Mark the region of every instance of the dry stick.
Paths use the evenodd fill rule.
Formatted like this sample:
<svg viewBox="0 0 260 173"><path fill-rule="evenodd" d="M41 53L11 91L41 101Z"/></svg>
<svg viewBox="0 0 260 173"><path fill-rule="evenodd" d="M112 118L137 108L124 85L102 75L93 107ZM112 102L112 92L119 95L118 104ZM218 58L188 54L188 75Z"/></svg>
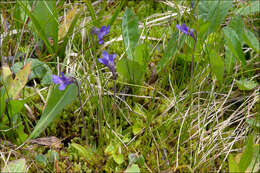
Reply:
<svg viewBox="0 0 260 173"><path fill-rule="evenodd" d="M178 165L179 156L178 158L179 154L179 153L178 149L179 151L180 140L181 134L185 119L186 119L186 115L187 117L190 110L190 108L188 108L188 109L184 116L181 124L180 131L178 137L177 145L176 160L176 166L174 170L174 172L178 169L179 163Z"/></svg>

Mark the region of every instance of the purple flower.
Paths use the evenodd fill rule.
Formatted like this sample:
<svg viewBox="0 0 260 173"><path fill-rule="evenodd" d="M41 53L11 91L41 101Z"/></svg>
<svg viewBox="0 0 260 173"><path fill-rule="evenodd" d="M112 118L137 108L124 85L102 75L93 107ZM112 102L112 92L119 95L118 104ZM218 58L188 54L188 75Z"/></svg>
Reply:
<svg viewBox="0 0 260 173"><path fill-rule="evenodd" d="M61 71L61 77L60 77L56 75L52 75L52 80L55 84L59 84L60 86L59 85L59 90L64 90L66 87L68 85L72 83L73 83L73 79L70 77L65 77L63 73Z"/></svg>
<svg viewBox="0 0 260 173"><path fill-rule="evenodd" d="M98 39L98 43L101 44L105 43L104 42L104 36L108 34L110 29L110 28L109 24L106 28L106 26L103 26L99 29L95 27L93 28L93 32L96 36L97 34Z"/></svg>
<svg viewBox="0 0 260 173"><path fill-rule="evenodd" d="M109 68L109 69L113 74L113 76L115 76L115 72L116 72L115 68L115 64L114 59L115 61L116 54L111 54L109 55L105 50L102 54L103 58L98 58L98 60L101 64L102 63Z"/></svg>
<svg viewBox="0 0 260 173"><path fill-rule="evenodd" d="M196 40L196 36L194 30L189 28L187 28L186 24L182 24L182 26L181 26L177 24L176 25L177 29L178 29L183 32L187 35L191 36L192 37Z"/></svg>

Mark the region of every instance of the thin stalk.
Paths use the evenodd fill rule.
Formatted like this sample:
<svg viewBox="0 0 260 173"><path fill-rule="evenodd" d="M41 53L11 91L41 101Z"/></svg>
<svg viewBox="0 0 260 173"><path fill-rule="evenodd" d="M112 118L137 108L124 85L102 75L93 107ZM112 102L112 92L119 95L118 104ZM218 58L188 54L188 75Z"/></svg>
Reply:
<svg viewBox="0 0 260 173"><path fill-rule="evenodd" d="M114 112L113 110L114 118L114 128L116 129L117 128L116 117L116 107L115 103L116 97L116 92L115 79L113 82L113 93L114 91L113 98L113 107L112 105Z"/></svg>
<svg viewBox="0 0 260 173"><path fill-rule="evenodd" d="M87 143L88 143L87 130L87 128L86 123L84 119L84 115L81 99L80 92L80 88L78 83L75 79L75 83L77 87L78 91L78 96L80 104L80 110L82 118L82 120L84 131L85 138Z"/></svg>
<svg viewBox="0 0 260 173"><path fill-rule="evenodd" d="M192 60L191 67L191 84L190 97L191 95L190 104L190 110L189 108L190 113L191 113L193 105L193 92L194 78L194 58L195 54L196 42L197 41L195 36L195 40L194 38L195 42L193 48Z"/></svg>

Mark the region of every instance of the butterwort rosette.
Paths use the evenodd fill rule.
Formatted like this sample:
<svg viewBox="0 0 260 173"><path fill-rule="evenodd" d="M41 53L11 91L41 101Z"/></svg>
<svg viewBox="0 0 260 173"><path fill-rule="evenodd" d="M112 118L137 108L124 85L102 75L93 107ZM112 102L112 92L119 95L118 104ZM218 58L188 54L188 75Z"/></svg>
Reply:
<svg viewBox="0 0 260 173"><path fill-rule="evenodd" d="M108 24L107 28L106 26L103 26L99 29L95 27L92 29L94 30L92 30L95 35L97 35L99 45L100 44L104 44L104 36L108 34L110 30L110 26Z"/></svg>
<svg viewBox="0 0 260 173"><path fill-rule="evenodd" d="M74 83L74 82L73 78L64 76L64 75L61 71L61 77L60 77L56 75L52 75L52 80L54 83L59 85L59 90L63 90L67 87L66 86L72 83Z"/></svg>
<svg viewBox="0 0 260 173"><path fill-rule="evenodd" d="M114 78L116 77L116 73L115 64L114 59L115 61L116 54L108 54L107 50L106 52L105 50L102 54L103 58L98 58L98 61L108 67L109 69L112 73Z"/></svg>
<svg viewBox="0 0 260 173"><path fill-rule="evenodd" d="M177 29L178 29L182 32L189 36L193 37L196 42L197 37L196 39L196 34L194 30L190 28L188 28L186 24L182 24L181 26L177 24L176 25Z"/></svg>

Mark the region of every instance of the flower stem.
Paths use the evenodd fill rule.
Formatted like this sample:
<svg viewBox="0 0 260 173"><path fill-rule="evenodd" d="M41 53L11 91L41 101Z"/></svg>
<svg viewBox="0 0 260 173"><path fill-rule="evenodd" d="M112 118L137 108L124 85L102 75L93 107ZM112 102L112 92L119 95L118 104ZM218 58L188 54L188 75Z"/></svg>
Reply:
<svg viewBox="0 0 260 173"><path fill-rule="evenodd" d="M83 128L84 128L84 132L86 143L88 143L87 130L86 122L84 118L84 114L81 100L80 92L80 88L78 83L75 79L75 83L77 87L78 91L78 96L80 104L80 110L82 118Z"/></svg>

